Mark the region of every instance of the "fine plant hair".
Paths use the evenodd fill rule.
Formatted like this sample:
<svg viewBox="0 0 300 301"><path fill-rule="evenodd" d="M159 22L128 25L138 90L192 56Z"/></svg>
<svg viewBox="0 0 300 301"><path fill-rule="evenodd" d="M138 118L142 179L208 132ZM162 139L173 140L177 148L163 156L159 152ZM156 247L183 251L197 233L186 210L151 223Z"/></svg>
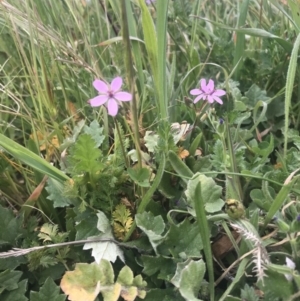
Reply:
<svg viewBox="0 0 300 301"><path fill-rule="evenodd" d="M257 233L250 223L249 223L245 221L242 223L237 223L239 222L231 223L232 227L245 238L245 240L249 241L253 243L253 259L252 261L254 265L254 267L252 271L255 273L258 280L263 282L264 277L266 276L265 271L267 268L267 266L270 262L269 257L267 251L263 245L261 240Z"/></svg>

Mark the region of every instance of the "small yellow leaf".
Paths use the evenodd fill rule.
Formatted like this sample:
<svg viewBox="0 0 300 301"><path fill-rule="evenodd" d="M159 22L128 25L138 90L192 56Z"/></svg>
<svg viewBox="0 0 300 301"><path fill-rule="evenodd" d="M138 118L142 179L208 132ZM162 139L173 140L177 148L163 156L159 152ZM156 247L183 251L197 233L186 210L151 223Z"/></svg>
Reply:
<svg viewBox="0 0 300 301"><path fill-rule="evenodd" d="M122 288L121 284L117 283L113 286L113 289L111 290L104 290L102 293L103 299L109 301L118 301L121 292L121 288Z"/></svg>
<svg viewBox="0 0 300 301"><path fill-rule="evenodd" d="M112 214L113 220L113 229L115 236L120 240L124 240L125 236L131 227L133 221L130 210L126 208L127 207L123 204L118 204Z"/></svg>
<svg viewBox="0 0 300 301"><path fill-rule="evenodd" d="M130 287L121 291L121 297L125 298L124 299L124 300L129 301L134 301L137 295L138 295L138 291L137 287L133 286Z"/></svg>
<svg viewBox="0 0 300 301"><path fill-rule="evenodd" d="M144 299L146 296L146 291L144 290L139 290L138 292L138 296L140 299Z"/></svg>

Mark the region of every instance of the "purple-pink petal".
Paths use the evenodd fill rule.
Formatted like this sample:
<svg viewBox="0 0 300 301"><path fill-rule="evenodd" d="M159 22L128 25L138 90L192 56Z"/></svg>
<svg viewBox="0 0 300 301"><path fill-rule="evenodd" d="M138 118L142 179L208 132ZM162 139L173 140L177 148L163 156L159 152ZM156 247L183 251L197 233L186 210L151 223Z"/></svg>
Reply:
<svg viewBox="0 0 300 301"><path fill-rule="evenodd" d="M201 79L200 82L200 84L201 90L205 92L206 93L207 93L207 89L206 86L207 88L206 81L205 79Z"/></svg>
<svg viewBox="0 0 300 301"><path fill-rule="evenodd" d="M206 95L202 94L198 96L194 99L193 103L195 104L202 99L205 100L204 98L205 96Z"/></svg>
<svg viewBox="0 0 300 301"><path fill-rule="evenodd" d="M108 101L107 106L108 110L108 114L114 117L115 116L117 115L118 111L118 104L117 102L114 98L110 98Z"/></svg>
<svg viewBox="0 0 300 301"><path fill-rule="evenodd" d="M99 95L89 100L88 103L93 107L97 107L103 105L108 100L108 96L106 95Z"/></svg>
<svg viewBox="0 0 300 301"><path fill-rule="evenodd" d="M117 77L113 79L110 86L111 87L111 91L114 92L115 92L119 91L121 87L123 82L121 77Z"/></svg>
<svg viewBox="0 0 300 301"><path fill-rule="evenodd" d="M190 92L191 95L196 95L203 94L203 91L199 89L192 89Z"/></svg>
<svg viewBox="0 0 300 301"><path fill-rule="evenodd" d="M93 85L96 90L100 93L102 94L106 94L107 93L109 89L108 85L104 82L98 79L96 79L95 81L94 79Z"/></svg>
<svg viewBox="0 0 300 301"><path fill-rule="evenodd" d="M223 104L223 101L217 96L213 95L212 98L213 96L213 100L221 104Z"/></svg>
<svg viewBox="0 0 300 301"><path fill-rule="evenodd" d="M222 96L226 94L227 93L223 90L220 89L216 90L213 92L214 97L215 96Z"/></svg>
<svg viewBox="0 0 300 301"><path fill-rule="evenodd" d="M213 103L214 101L214 97L211 95L207 95L207 99L209 103Z"/></svg>
<svg viewBox="0 0 300 301"><path fill-rule="evenodd" d="M208 93L208 94L213 92L214 90L214 81L211 79L210 79L206 87L207 91L206 93Z"/></svg>
<svg viewBox="0 0 300 301"><path fill-rule="evenodd" d="M196 96L197 96L194 100L193 102L196 103L201 99L210 103L219 102L217 103L223 104L223 103L222 99L218 96L222 96L226 94L226 90L219 89L215 90L215 84L213 80L209 78L208 82L204 78L200 80L200 89L194 89L190 90L190 94Z"/></svg>
<svg viewBox="0 0 300 301"><path fill-rule="evenodd" d="M117 92L114 94L114 98L120 101L131 101L132 99L132 94L127 92Z"/></svg>

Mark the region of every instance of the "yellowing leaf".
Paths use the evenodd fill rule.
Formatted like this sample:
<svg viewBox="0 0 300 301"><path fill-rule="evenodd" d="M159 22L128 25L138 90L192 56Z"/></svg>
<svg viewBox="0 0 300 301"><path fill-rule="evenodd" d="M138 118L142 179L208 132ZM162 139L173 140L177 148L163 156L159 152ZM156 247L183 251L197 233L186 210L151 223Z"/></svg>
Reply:
<svg viewBox="0 0 300 301"><path fill-rule="evenodd" d="M115 210L113 211L112 216L114 220L113 227L114 233L117 238L121 240L123 240L126 234L129 230L130 229L133 222L133 219L132 219L130 210L126 208L127 207L123 204L118 204L120 205L117 205Z"/></svg>
<svg viewBox="0 0 300 301"><path fill-rule="evenodd" d="M44 241L53 241L52 238L56 236L58 232L58 227L57 225L53 225L49 223L46 223L41 227L40 232L38 235L38 237Z"/></svg>
<svg viewBox="0 0 300 301"><path fill-rule="evenodd" d="M107 301L118 301L121 291L122 287L121 284L117 283L116 283L113 288L113 290L109 291L103 291L102 294L104 300Z"/></svg>
<svg viewBox="0 0 300 301"><path fill-rule="evenodd" d="M107 260L102 260L100 264L94 263L91 264L81 263L76 264L75 270L66 272L62 279L60 284L61 288L66 295L68 295L68 299L71 301L94 301L100 292L103 286L113 285L113 272L111 264Z"/></svg>
<svg viewBox="0 0 300 301"><path fill-rule="evenodd" d="M136 297L138 294L138 289L139 288L132 286L130 287L125 290L121 291L121 296L125 299L123 300L130 301L134 301Z"/></svg>

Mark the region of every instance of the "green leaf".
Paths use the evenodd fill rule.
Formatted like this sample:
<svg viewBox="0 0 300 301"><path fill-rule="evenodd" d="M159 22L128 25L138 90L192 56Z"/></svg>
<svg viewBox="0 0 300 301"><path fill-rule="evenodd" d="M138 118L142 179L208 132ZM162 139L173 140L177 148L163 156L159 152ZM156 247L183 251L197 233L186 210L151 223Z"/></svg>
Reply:
<svg viewBox="0 0 300 301"><path fill-rule="evenodd" d="M132 270L127 266L126 266L122 268L118 276L117 281L119 283L123 286L131 286L133 282L133 278L134 279Z"/></svg>
<svg viewBox="0 0 300 301"><path fill-rule="evenodd" d="M27 286L27 280L23 280L17 284L17 289L15 289L11 291L6 291L0 296L1 300L2 301L27 301L28 299L25 295L26 290Z"/></svg>
<svg viewBox="0 0 300 301"><path fill-rule="evenodd" d="M77 173L84 173L88 172L94 174L102 169L103 165L101 164L100 159L102 157L101 150L97 149L96 144L94 140L90 135L86 134L79 135L79 137L75 145L71 148L69 162L73 166L69 168L71 168Z"/></svg>
<svg viewBox="0 0 300 301"><path fill-rule="evenodd" d="M265 160L274 150L274 140L273 135L270 135L270 143L266 141L263 141L256 145L252 147L252 151L257 155L262 157L261 161L262 160Z"/></svg>
<svg viewBox="0 0 300 301"><path fill-rule="evenodd" d="M159 139L159 135L155 134L153 131L146 131L144 138L145 144L149 152L155 152L156 149L158 145Z"/></svg>
<svg viewBox="0 0 300 301"><path fill-rule="evenodd" d="M143 167L141 168L128 168L127 170L130 177L135 183L142 187L149 187L150 185L149 178L150 180L151 174L149 168Z"/></svg>
<svg viewBox="0 0 300 301"><path fill-rule="evenodd" d="M258 189L254 189L250 191L250 196L253 201L258 207L267 211L268 211L272 203L270 199L268 197L264 192L263 190ZM276 194L274 188L270 186L270 187L266 188L268 189L269 196L270 194L275 200Z"/></svg>
<svg viewBox="0 0 300 301"><path fill-rule="evenodd" d="M5 208L1 206L0 207L0 229L2 229L0 232L0 245L5 244L9 244L14 246L16 244L16 240L22 235L23 235L24 231L22 228L23 218L14 216L14 215L11 210Z"/></svg>
<svg viewBox="0 0 300 301"><path fill-rule="evenodd" d="M249 286L247 283L244 287L245 288L241 290L241 297L243 300L252 301L259 301L259 298L254 288Z"/></svg>
<svg viewBox="0 0 300 301"><path fill-rule="evenodd" d="M103 127L100 127L100 126L97 120L95 120L91 122L89 126L85 125L83 129L84 133L85 133L91 136L94 140L96 144L94 145L98 148L103 142L105 138L106 137L102 134L103 132Z"/></svg>
<svg viewBox="0 0 300 301"><path fill-rule="evenodd" d="M155 256L142 255L141 260L142 260L144 269L143 270L143 274L148 275L146 276L151 276L159 272L157 276L156 275L157 279L161 279L165 280L170 281L171 279L174 275L176 271L177 260L176 259L160 256L153 257Z"/></svg>
<svg viewBox="0 0 300 301"><path fill-rule="evenodd" d="M199 230L203 244L203 249L206 259L206 263L208 272L209 284L209 288L210 296L211 300L214 300L215 291L214 286L214 276L213 259L212 252L210 244L210 238L211 234L205 209L205 200L202 196L206 195L202 193L202 187L206 189L203 184L205 184L205 181L201 182L200 178L202 175L198 173L194 175L194 177L189 181L186 193L188 197L194 202L195 210L195 214L197 218L197 223L199 227Z"/></svg>
<svg viewBox="0 0 300 301"><path fill-rule="evenodd" d="M63 195L64 185L60 182L54 179L49 178L47 182L46 190L49 194L46 198L52 201L53 201L53 206L54 208L61 207L65 207L70 205L71 203L72 205L72 200L68 198Z"/></svg>
<svg viewBox="0 0 300 301"><path fill-rule="evenodd" d="M189 205L193 208L188 210L195 216L195 212L194 210L195 206L193 197L196 186L199 182L201 185L201 196L199 196L203 201L205 205L206 212L211 213L217 212L221 210L224 205L224 201L220 198L222 194L222 188L215 183L213 179L201 174L197 174L199 175L193 177L193 179L188 182L187 191L186 189L187 201Z"/></svg>
<svg viewBox="0 0 300 301"><path fill-rule="evenodd" d="M174 151L170 150L168 153L169 159L171 164L173 168L177 173L179 177L181 177L183 181L187 182L189 178L193 177L193 173L186 165L178 156Z"/></svg>
<svg viewBox="0 0 300 301"><path fill-rule="evenodd" d="M144 213L136 214L136 222L138 227L147 235L154 250L156 250L156 247L162 242L163 238L161 234L164 232L165 226L164 222L161 216L156 216L155 218L151 212L142 212Z"/></svg>
<svg viewBox="0 0 300 301"><path fill-rule="evenodd" d="M92 215L92 213L89 218L85 219L84 219L78 223L75 227L77 232L76 233L76 240L81 240L86 239L89 237L96 236L100 234L100 232L96 226L97 226L98 218L96 215Z"/></svg>
<svg viewBox="0 0 300 301"><path fill-rule="evenodd" d="M150 289L147 293L146 297L145 297L144 301L174 301L174 300L178 301L182 301L186 300L182 298L182 297L177 290L176 292L173 288L169 288L165 289Z"/></svg>
<svg viewBox="0 0 300 301"><path fill-rule="evenodd" d="M65 266L61 263L58 263L58 264L51 266L50 266L45 269L40 269L40 271L35 271L35 275L38 277L38 281L39 285L43 285L47 279L47 278L51 277L50 278L55 281L61 279L66 270Z"/></svg>
<svg viewBox="0 0 300 301"><path fill-rule="evenodd" d="M4 290L8 290L9 291L14 290L18 288L18 284L17 284L22 275L22 272L20 271L15 271L7 270L1 273L0 274L0 293L4 291Z"/></svg>
<svg viewBox="0 0 300 301"><path fill-rule="evenodd" d="M55 301L63 301L67 298L66 297L65 295L59 294L60 293L60 289L51 278L47 278L47 279L44 284L40 289L39 292L31 291L30 294L30 301L50 301L48 300Z"/></svg>
<svg viewBox="0 0 300 301"><path fill-rule="evenodd" d="M179 290L184 299L188 301L198 301L201 300L197 298L205 272L205 264L203 260L195 261L191 261L190 259L183 263L178 263L176 273L171 281Z"/></svg>
<svg viewBox="0 0 300 301"><path fill-rule="evenodd" d="M165 236L163 241L158 247L158 253L165 255L169 255L170 253L176 258L180 258L180 257L185 259L189 257L201 257L201 251L203 247L201 237L197 223L191 223L187 218L183 222L177 225L172 224L169 230Z"/></svg>
<svg viewBox="0 0 300 301"><path fill-rule="evenodd" d="M110 261L115 262L118 256L124 263L124 257L122 249L118 245L113 242L108 241L104 242L97 242L85 243L83 250L92 249L92 255L95 259L98 264L103 259ZM98 221L97 227L103 234L96 237L88 237L92 239L98 238L101 239L106 239L115 240L113 235L111 226L109 221L103 212L100 211L97 215Z"/></svg>
<svg viewBox="0 0 300 301"><path fill-rule="evenodd" d="M267 102L270 100L270 97L268 97L265 90L260 89L260 87L255 84L253 84L245 94L246 98L244 103L251 109L255 109L254 108L258 101Z"/></svg>
<svg viewBox="0 0 300 301"><path fill-rule="evenodd" d="M26 264L27 262L26 257L24 256L18 256L18 257L0 258L0 271L10 269L8 270L13 270L17 267L22 264Z"/></svg>
<svg viewBox="0 0 300 301"><path fill-rule="evenodd" d="M274 216L275 214L280 208L284 203L293 185L297 179L297 177L296 176L293 180L292 176L293 177L295 173L294 171L286 180L284 184L277 195L270 207L264 220L264 227L263 225L264 229Z"/></svg>
<svg viewBox="0 0 300 301"><path fill-rule="evenodd" d="M262 291L266 293L271 292L272 292L272 295L280 298L280 300L288 300L293 293L294 290L292 281L287 281L285 277L285 276L270 269L266 271L267 278L266 276L264 279L264 284L263 286L259 286Z"/></svg>
<svg viewBox="0 0 300 301"><path fill-rule="evenodd" d="M217 170L224 169L223 156L224 149L223 146L222 141L218 139L215 143L213 147L213 154L211 154L211 158L212 158L211 162L213 165Z"/></svg>

